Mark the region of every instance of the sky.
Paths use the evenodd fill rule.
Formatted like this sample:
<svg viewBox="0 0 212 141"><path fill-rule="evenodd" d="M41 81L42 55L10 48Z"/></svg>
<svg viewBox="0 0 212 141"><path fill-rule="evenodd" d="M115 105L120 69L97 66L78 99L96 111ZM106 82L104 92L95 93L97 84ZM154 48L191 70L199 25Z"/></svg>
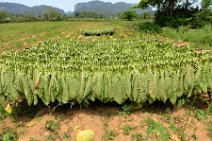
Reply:
<svg viewBox="0 0 212 141"><path fill-rule="evenodd" d="M28 6L43 5L48 5L52 6L65 10L66 12L69 11L74 11L74 8L75 4L79 3L80 2L88 2L92 0L0 0L0 2L5 2L18 3L23 4ZM137 3L141 0L102 0L100 1L110 2L114 3L119 2L136 3Z"/></svg>

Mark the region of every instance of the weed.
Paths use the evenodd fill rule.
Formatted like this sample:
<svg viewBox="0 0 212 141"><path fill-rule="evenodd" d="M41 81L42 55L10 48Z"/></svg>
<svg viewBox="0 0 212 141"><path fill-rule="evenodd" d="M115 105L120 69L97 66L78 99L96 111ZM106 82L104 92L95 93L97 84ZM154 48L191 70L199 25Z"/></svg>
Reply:
<svg viewBox="0 0 212 141"><path fill-rule="evenodd" d="M18 134L16 130L14 129L7 129L2 133L4 134L0 135L0 140L2 137L2 141L17 141L18 139Z"/></svg>
<svg viewBox="0 0 212 141"><path fill-rule="evenodd" d="M176 127L174 123L170 123L170 124L169 128L175 132L177 132L178 128Z"/></svg>
<svg viewBox="0 0 212 141"><path fill-rule="evenodd" d="M45 141L55 141L57 137L57 136L53 134L54 135L48 135L45 139Z"/></svg>
<svg viewBox="0 0 212 141"><path fill-rule="evenodd" d="M131 138L132 140L135 139L135 141L141 141L143 137L144 136L140 133L136 133L132 135Z"/></svg>
<svg viewBox="0 0 212 141"><path fill-rule="evenodd" d="M123 130L123 134L125 135L129 135L130 131L134 130L136 127L128 125L124 127Z"/></svg>
<svg viewBox="0 0 212 141"><path fill-rule="evenodd" d="M151 118L149 117L145 119L145 123L148 125L155 123L153 122L155 121Z"/></svg>
<svg viewBox="0 0 212 141"><path fill-rule="evenodd" d="M63 132L63 138L66 139L70 139L71 138L68 132Z"/></svg>
<svg viewBox="0 0 212 141"><path fill-rule="evenodd" d="M199 109L195 111L194 110L195 116L198 120L199 120L203 122L205 122L207 118L207 113L204 111Z"/></svg>
<svg viewBox="0 0 212 141"><path fill-rule="evenodd" d="M109 141L114 140L115 136L116 138L116 133L115 132L110 130L106 130L104 134L103 138L105 141Z"/></svg>
<svg viewBox="0 0 212 141"><path fill-rule="evenodd" d="M52 120L48 121L46 121L45 126L45 128L52 132L57 132L59 128L59 127L58 123Z"/></svg>
<svg viewBox="0 0 212 141"><path fill-rule="evenodd" d="M149 138L154 132L155 134L153 135L156 135L160 140L164 141L168 141L171 135L166 127L161 124L162 123L156 122L152 119L150 118L148 118L145 120L148 126L147 129L146 133L147 131L147 138Z"/></svg>
<svg viewBox="0 0 212 141"><path fill-rule="evenodd" d="M122 106L123 113L127 114L125 115L130 115L131 114L133 110L132 111L132 106L130 105L126 105L128 104Z"/></svg>
<svg viewBox="0 0 212 141"><path fill-rule="evenodd" d="M186 104L186 100L183 98L181 99L179 99L177 103L177 108L181 108L182 107Z"/></svg>
<svg viewBox="0 0 212 141"><path fill-rule="evenodd" d="M171 119L171 116L169 115L164 115L163 118L164 121L168 123Z"/></svg>

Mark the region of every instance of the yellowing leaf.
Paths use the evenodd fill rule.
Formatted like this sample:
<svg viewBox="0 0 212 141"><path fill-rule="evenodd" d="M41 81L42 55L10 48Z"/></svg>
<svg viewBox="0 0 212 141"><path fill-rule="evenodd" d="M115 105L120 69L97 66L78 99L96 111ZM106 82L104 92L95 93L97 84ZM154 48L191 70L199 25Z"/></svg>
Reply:
<svg viewBox="0 0 212 141"><path fill-rule="evenodd" d="M83 130L85 131L81 131L77 133L76 137L76 141L93 141L95 133L91 130Z"/></svg>
<svg viewBox="0 0 212 141"><path fill-rule="evenodd" d="M8 105L7 103L7 107L5 109L6 112L10 114L12 113L12 108L9 103Z"/></svg>

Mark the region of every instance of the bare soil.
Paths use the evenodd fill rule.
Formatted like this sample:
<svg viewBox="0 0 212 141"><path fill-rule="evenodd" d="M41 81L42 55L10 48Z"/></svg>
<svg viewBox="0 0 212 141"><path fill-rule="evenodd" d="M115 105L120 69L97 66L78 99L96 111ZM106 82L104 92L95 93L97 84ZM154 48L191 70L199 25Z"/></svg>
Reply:
<svg viewBox="0 0 212 141"><path fill-rule="evenodd" d="M157 123L166 128L171 135L169 138L170 141L181 141L181 132L185 124L189 109L185 107L183 108L176 108L152 107L146 107L139 110L134 111L129 115L122 111L120 107L104 105L100 104L101 105L94 105L84 109L80 109L79 107L75 107L71 109L62 107L63 108L59 107L53 114L49 114L49 109L45 108L39 109L32 119L27 118L26 115L18 115L12 118L7 118L1 121L0 128L0 135L4 128L16 128L19 137L19 141L29 141L35 139L41 141L49 140L62 141L66 141L75 140L76 133L80 131L89 129L95 131L95 136L94 141L114 140L115 141L131 141L136 140L136 136L142 135L141 140L154 141L158 141L160 136L160 131L154 132L149 136L147 136L147 132L148 124L145 122L150 119ZM212 139L210 131L208 130L207 123L212 122L212 117L210 116L207 117L207 121L203 122L197 119L192 111L190 118L189 116L188 124L185 131L185 141L211 141ZM47 121L53 121L58 125L58 130L53 131L47 130L46 125ZM176 129L175 131L170 127L172 124L172 122ZM110 131L113 135L109 134Z"/></svg>

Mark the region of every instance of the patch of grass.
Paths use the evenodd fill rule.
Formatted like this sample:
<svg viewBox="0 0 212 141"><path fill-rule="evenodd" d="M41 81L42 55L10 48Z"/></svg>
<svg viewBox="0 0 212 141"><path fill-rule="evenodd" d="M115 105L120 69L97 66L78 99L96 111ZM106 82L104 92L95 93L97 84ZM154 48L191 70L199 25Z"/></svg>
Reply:
<svg viewBox="0 0 212 141"><path fill-rule="evenodd" d="M198 29L191 29L187 26L183 26L178 29L174 29L169 27L166 27L162 28L162 32L160 34L163 36L170 37L174 39L181 40L188 42L191 42L197 44L200 48L203 47L212 47L212 27L210 25L206 25L205 27ZM204 45L206 46L201 46Z"/></svg>
<svg viewBox="0 0 212 141"><path fill-rule="evenodd" d="M198 29L192 29L188 26L181 26L178 28L177 29L169 27L161 27L156 24L155 23L150 21L151 22L141 22L137 24L138 31L145 33L156 34L158 34L164 37L167 37L176 40L181 40L187 42L191 42L195 48L202 49L210 49L212 46L212 26L208 25Z"/></svg>

